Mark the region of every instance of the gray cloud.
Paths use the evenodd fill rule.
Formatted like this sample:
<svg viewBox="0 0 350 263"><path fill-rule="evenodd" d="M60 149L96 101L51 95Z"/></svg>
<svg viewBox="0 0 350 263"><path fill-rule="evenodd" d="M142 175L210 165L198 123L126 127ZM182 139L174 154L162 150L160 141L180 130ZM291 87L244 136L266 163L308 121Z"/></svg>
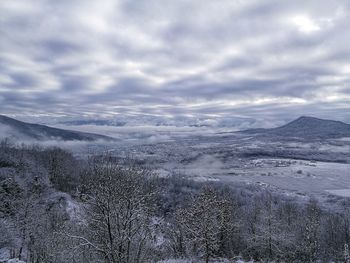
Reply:
<svg viewBox="0 0 350 263"><path fill-rule="evenodd" d="M111 117L119 114L125 116L149 115L179 118L185 116L204 118L258 118L278 122L291 119L300 115L310 115L333 118L350 122L350 65L349 61L350 53L350 4L347 0L325 1L280 1L274 0L260 1L254 0L190 1L150 0L128 1L124 0L88 1L76 0L58 1L40 0L36 1L12 0L3 0L0 9L0 113L19 116L25 118L31 116L46 116L72 118L96 116Z"/></svg>

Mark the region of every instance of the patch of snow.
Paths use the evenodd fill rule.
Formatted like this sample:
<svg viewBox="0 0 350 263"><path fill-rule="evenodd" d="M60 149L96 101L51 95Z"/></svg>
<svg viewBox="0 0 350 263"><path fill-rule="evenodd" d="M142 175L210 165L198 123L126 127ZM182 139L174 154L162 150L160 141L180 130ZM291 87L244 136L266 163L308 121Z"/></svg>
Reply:
<svg viewBox="0 0 350 263"><path fill-rule="evenodd" d="M203 262L201 261L195 261L187 259L168 259L166 260L159 261L156 263L186 263L199 262ZM227 263L231 262L238 263L253 263L253 261L244 261L240 259L232 261L231 261L227 259L217 259L209 262L216 263Z"/></svg>
<svg viewBox="0 0 350 263"><path fill-rule="evenodd" d="M18 259L11 259L6 262L8 263L27 263Z"/></svg>
<svg viewBox="0 0 350 263"><path fill-rule="evenodd" d="M350 197L350 189L340 189L336 190L326 190L327 192L331 194L340 196L345 197Z"/></svg>
<svg viewBox="0 0 350 263"><path fill-rule="evenodd" d="M156 263L188 263L192 262L190 260L176 259L170 259L166 260L159 261Z"/></svg>
<svg viewBox="0 0 350 263"><path fill-rule="evenodd" d="M66 194L65 195L65 209L69 216L72 221L76 221L76 223L81 224L79 223L84 223L84 218L81 204L72 198L70 195Z"/></svg>
<svg viewBox="0 0 350 263"><path fill-rule="evenodd" d="M215 181L220 181L219 179L211 177L201 176L197 176L193 177L193 180L199 182L208 182L212 181L217 182Z"/></svg>
<svg viewBox="0 0 350 263"><path fill-rule="evenodd" d="M1 248L0 251L0 262L5 262L10 259L10 250L7 248Z"/></svg>

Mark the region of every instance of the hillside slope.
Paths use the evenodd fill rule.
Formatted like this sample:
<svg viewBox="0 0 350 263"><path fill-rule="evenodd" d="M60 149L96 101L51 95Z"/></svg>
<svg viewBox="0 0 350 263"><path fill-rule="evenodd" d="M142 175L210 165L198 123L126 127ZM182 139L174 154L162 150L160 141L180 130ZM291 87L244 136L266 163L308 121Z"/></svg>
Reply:
<svg viewBox="0 0 350 263"><path fill-rule="evenodd" d="M74 131L55 128L43 125L23 122L6 116L0 115L0 138L10 137L11 138L23 140L36 140L40 141L51 140L76 141L84 141L107 140L113 140L113 138L101 135Z"/></svg>
<svg viewBox="0 0 350 263"><path fill-rule="evenodd" d="M321 119L313 117L302 116L295 120L284 125L280 127L268 129L253 129L242 131L240 133L263 135L272 135L286 137L313 138L333 138L350 137L350 125L343 122L330 120Z"/></svg>

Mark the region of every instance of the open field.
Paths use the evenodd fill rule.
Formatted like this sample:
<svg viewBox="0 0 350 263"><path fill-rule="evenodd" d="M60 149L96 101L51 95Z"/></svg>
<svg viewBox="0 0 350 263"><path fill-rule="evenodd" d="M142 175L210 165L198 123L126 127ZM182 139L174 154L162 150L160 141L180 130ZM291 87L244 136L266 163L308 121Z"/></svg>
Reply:
<svg viewBox="0 0 350 263"><path fill-rule="evenodd" d="M132 145L128 143L110 147L108 151L113 155L121 158L129 156L154 169L159 176L168 176L172 174L177 174L199 181L211 181L216 182L253 184L299 195L335 195L341 197L349 197L350 181L350 142L346 140L320 140L308 141L295 139L289 140L278 138L263 139L231 133L227 134L215 133L205 135L191 134L183 136L168 134L168 141Z"/></svg>

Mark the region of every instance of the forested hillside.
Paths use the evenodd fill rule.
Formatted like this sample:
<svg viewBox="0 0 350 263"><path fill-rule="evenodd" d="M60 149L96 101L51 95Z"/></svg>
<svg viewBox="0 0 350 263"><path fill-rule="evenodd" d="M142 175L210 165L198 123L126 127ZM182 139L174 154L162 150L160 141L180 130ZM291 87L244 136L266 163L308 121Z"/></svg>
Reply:
<svg viewBox="0 0 350 263"><path fill-rule="evenodd" d="M169 259L187 259L193 262L212 262L226 259L235 262L239 258L261 262L271 261L286 262L345 262L349 259L346 245L350 243L350 199L340 199L337 209L331 210L320 205L313 199L287 196L275 193L266 188L239 184L228 187L218 183L200 183L185 179L178 175L162 178L132 160L116 161L111 155L93 156L85 160L78 160L70 153L58 148L43 148L36 146L20 146L3 141L0 145L0 232L1 262L6 262L10 258L17 258L28 263L99 262L113 263L122 262L156 262Z"/></svg>

